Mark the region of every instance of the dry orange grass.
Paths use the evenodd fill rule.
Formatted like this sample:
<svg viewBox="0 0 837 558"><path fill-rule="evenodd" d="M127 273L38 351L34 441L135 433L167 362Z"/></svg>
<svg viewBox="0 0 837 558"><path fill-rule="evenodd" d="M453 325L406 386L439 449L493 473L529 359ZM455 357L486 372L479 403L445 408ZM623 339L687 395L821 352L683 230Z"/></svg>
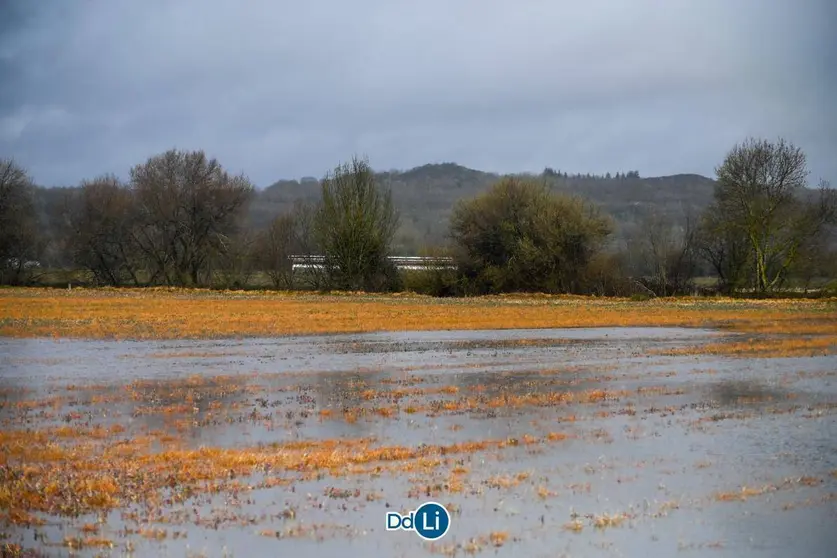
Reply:
<svg viewBox="0 0 837 558"><path fill-rule="evenodd" d="M769 485L765 485L760 487L743 487L738 491L720 492L715 495L715 499L719 501L746 501L748 498L761 495L776 490L776 487Z"/></svg>
<svg viewBox="0 0 837 558"><path fill-rule="evenodd" d="M732 331L795 336L795 340L778 339L780 352L799 350L831 351L837 343L837 299L749 301L729 299L661 299L639 302L589 297L513 295L460 299L438 299L413 295L375 295L353 294L319 295L293 293L214 291L175 289L89 289L59 290L16 288L0 290L0 335L17 337L152 338L205 338L398 330L639 326L718 327ZM754 346L731 348L732 352L749 352ZM777 348L773 340L765 340L771 350ZM701 350L729 352L712 346Z"/></svg>
<svg viewBox="0 0 837 558"><path fill-rule="evenodd" d="M74 550L79 550L92 547L107 548L114 548L114 543L108 539L96 537L65 537L62 545Z"/></svg>
<svg viewBox="0 0 837 558"><path fill-rule="evenodd" d="M630 517L626 514L621 514L611 515L606 513L601 515L596 515L591 518L591 521L594 527L598 529L604 529L610 527L616 527L622 524L625 520Z"/></svg>
<svg viewBox="0 0 837 558"><path fill-rule="evenodd" d="M340 418L350 423L356 423L361 417L374 416L388 418L397 416L402 412L409 414L424 412L428 414L472 412L493 409L502 409L532 407L551 407L564 404L591 404L603 401L616 401L632 395L643 395L651 391L639 389L634 392L623 390L588 389L579 391L558 391L520 394L506 393L489 397L483 395L460 396L455 399L420 400L412 401L402 406L397 405L365 407L357 407L345 410L338 416L330 409L323 409L318 412L321 419ZM366 400L390 398L393 394L383 391L367 390L360 395ZM666 390L658 389L652 393L659 395L680 394L683 390ZM148 407L148 413L166 413L171 408L163 407ZM550 433L548 440L553 441L568 438L566 434ZM539 443L540 439L524 435L523 443L528 444ZM472 386L468 390L479 393L479 386ZM176 412L186 412L178 406L173 406ZM576 417L568 417L561 420L573 422ZM135 413L145 412L145 408L140 408ZM440 390L427 390L428 394Z"/></svg>
<svg viewBox="0 0 837 558"><path fill-rule="evenodd" d="M497 531L489 533L489 538L491 542L495 547L499 547L503 545L507 540L509 536L507 532L501 531Z"/></svg>
<svg viewBox="0 0 837 558"><path fill-rule="evenodd" d="M40 521L33 513L62 514L70 515L116 508L131 502L151 504L159 502L163 490L176 488L177 497L184 498L201 491L218 489L235 482L256 482L251 475L268 471L265 486L290 483L296 479L315 478L324 473L339 476L385 471L415 473L435 470L452 456L498 450L518 444L513 440L478 440L446 445L434 445L415 448L400 446L378 446L369 438L318 440L279 443L247 448L228 448L206 447L190 449L174 445L152 452L147 439L75 441L63 446L49 440L53 431L9 430L0 435L0 523L32 524ZM451 484L451 491L463 489L461 480ZM521 474L514 478L517 483L528 478L528 474Z"/></svg>
<svg viewBox="0 0 837 558"><path fill-rule="evenodd" d="M662 352L658 354L676 355L693 354L736 355L744 357L753 356L794 357L805 356L813 356L829 354L837 347L837 331L829 334L821 334L814 336L786 337L773 336L760 338L750 338L742 342L711 343L703 346L678 349Z"/></svg>

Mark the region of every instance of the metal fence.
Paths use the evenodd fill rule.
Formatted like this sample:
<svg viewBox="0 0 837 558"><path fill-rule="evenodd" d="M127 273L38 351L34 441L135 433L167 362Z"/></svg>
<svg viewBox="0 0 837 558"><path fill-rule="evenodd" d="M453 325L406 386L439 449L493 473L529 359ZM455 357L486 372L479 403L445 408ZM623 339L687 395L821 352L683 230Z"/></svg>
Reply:
<svg viewBox="0 0 837 558"><path fill-rule="evenodd" d="M400 270L425 270L454 269L455 267L452 257L397 256L391 256L387 259L395 264L396 268ZM292 255L288 257L292 263L292 271L319 269L323 269L326 261L325 256L319 255Z"/></svg>

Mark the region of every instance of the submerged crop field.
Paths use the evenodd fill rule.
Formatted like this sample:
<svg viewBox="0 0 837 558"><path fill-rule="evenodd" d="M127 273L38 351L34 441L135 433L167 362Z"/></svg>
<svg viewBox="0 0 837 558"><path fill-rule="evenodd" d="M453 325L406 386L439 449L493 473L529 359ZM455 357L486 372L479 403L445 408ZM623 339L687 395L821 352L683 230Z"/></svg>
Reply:
<svg viewBox="0 0 837 558"><path fill-rule="evenodd" d="M502 295L473 298L436 298L406 294L387 295L290 293L172 289L9 289L0 290L0 336L111 339L208 339L396 331L603 327L705 327L745 334L737 343L707 347L705 351L728 353L770 353L783 356L829 353L837 347L837 299L803 300L746 300L726 298L679 298L633 301L628 299L541 295Z"/></svg>
<svg viewBox="0 0 837 558"><path fill-rule="evenodd" d="M0 295L0 556L468 556L473 555L524 556L829 556L837 540L837 302L712 299L631 300L538 296L437 299L413 296L330 295L160 290L71 290L6 289ZM386 530L387 512L407 513L432 500L450 511L449 531L439 541L422 540L415 532Z"/></svg>

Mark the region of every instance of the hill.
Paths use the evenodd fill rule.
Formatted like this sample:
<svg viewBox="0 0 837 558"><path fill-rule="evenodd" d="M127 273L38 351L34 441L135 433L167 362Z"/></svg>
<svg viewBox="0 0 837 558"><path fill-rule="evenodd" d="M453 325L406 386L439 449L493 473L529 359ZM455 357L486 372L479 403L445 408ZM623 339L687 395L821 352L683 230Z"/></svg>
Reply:
<svg viewBox="0 0 837 558"><path fill-rule="evenodd" d="M643 218L651 212L663 213L682 223L687 212L697 213L711 201L715 181L702 176L690 174L659 177L640 177L637 172L621 173L611 176L573 175L548 169L536 177L545 180L553 191L579 195L595 203L614 218L616 226L615 242L625 239ZM392 190L394 200L401 213L401 226L395 242L395 252L402 254L415 253L424 246L440 244L445 240L448 222L452 209L459 200L470 198L482 193L501 177L497 174L471 169L454 163L426 164L409 170L378 172L377 177L383 186ZM266 188L257 191L248 213L248 226L257 229L266 227L275 216L291 209L296 201L314 201L320 196L320 181L312 176L298 180L280 180ZM38 204L44 223L49 223L60 214L65 194L76 187L64 188L37 188Z"/></svg>
<svg viewBox="0 0 837 558"><path fill-rule="evenodd" d="M624 238L650 212L664 213L680 223L688 212L697 212L710 203L715 181L702 176L691 174L646 178L640 177L637 172L602 176L565 174L548 169L538 178L543 178L553 191L579 195L592 201L613 217L617 225L616 238ZM390 171L377 173L382 185L392 190L394 200L401 213L401 228L397 241L397 249L401 252L412 252L426 244L435 244L444 240L449 216L456 202L482 193L493 183L499 179L500 175L472 169L451 163L426 164L406 171ZM263 227L278 213L289 210L296 200L315 200L319 195L319 181L312 178L300 180L280 180L258 192L250 211L250 224L257 228Z"/></svg>

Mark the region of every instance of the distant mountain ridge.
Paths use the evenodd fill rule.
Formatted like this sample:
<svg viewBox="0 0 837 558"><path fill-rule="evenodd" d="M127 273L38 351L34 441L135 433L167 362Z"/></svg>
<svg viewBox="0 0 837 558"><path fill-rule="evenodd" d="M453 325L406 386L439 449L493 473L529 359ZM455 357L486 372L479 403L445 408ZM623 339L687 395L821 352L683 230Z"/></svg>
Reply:
<svg viewBox="0 0 837 558"><path fill-rule="evenodd" d="M615 219L618 237L623 237L649 213L658 211L681 223L686 214L699 212L711 202L715 183L712 179L696 174L681 174L657 177L641 177L635 172L600 176L571 174L548 169L542 174L515 173L514 176L530 176L544 179L553 191L578 195L595 203ZM396 244L400 251L414 251L418 246L442 242L447 232L448 220L452 209L459 200L473 197L485 191L504 175L476 170L453 163L433 163L402 171L384 171L376 173L382 185L392 190L394 200L401 213L401 227ZM306 176L305 180L280 180L259 191L250 211L250 224L255 227L265 226L276 215L291 208L296 200L314 201L320 194L319 181Z"/></svg>
<svg viewBox="0 0 837 558"><path fill-rule="evenodd" d="M542 178L553 191L577 195L592 201L613 217L616 227L614 242L627 238L646 216L652 213L661 213L682 224L686 214L697 214L711 202L715 183L712 179L697 174L684 174L656 177L641 177L636 171L602 176L570 174L546 168L542 174L516 173L512 175ZM446 239L451 212L458 201L471 198L484 192L504 175L472 169L455 163L431 163L403 171L390 170L376 173L381 185L392 190L394 201L401 214L401 225L396 238L394 249L400 255L416 254L422 247L443 243ZM257 189L247 217L248 225L256 230L265 227L280 213L291 210L296 201L316 201L320 195L320 179L308 176L298 180L279 180L265 188ZM37 188L38 205L45 223L49 221L49 216L59 215L65 192L79 188Z"/></svg>

